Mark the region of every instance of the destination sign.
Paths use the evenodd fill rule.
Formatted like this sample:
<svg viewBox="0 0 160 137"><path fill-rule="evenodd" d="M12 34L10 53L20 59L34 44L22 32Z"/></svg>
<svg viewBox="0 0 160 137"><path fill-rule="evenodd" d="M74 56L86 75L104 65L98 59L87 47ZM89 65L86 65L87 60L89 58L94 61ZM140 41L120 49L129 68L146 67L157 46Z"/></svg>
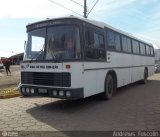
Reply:
<svg viewBox="0 0 160 137"><path fill-rule="evenodd" d="M51 20L47 21L46 21L33 24L27 26L27 31L29 31L35 29L44 27L51 26L64 23L63 21Z"/></svg>

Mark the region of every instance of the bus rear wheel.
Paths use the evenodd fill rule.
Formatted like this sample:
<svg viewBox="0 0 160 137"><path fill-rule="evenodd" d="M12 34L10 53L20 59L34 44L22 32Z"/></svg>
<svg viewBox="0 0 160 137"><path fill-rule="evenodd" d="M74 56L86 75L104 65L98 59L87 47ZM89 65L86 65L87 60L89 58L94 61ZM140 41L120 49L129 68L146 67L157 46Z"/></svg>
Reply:
<svg viewBox="0 0 160 137"><path fill-rule="evenodd" d="M114 91L114 82L113 78L111 74L109 74L106 79L105 82L105 91L103 95L103 98L106 100L108 100L112 98Z"/></svg>

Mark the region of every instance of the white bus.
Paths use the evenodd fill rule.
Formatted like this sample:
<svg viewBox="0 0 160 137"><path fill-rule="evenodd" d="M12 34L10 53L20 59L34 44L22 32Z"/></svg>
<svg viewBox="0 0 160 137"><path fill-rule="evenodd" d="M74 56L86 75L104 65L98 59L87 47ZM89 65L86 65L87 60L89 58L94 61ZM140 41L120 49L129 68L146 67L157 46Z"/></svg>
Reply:
<svg viewBox="0 0 160 137"><path fill-rule="evenodd" d="M86 19L71 16L67 17L54 19L49 19L31 24L27 26L28 39L25 46L23 62L21 64L21 75L20 92L25 96L42 96L65 99L78 99L87 97L93 95L102 93L104 99L110 99L117 88L139 81L146 83L148 77L154 73L154 49L152 45L129 34L114 28L104 23ZM72 46L68 46L68 43L72 43Z"/></svg>

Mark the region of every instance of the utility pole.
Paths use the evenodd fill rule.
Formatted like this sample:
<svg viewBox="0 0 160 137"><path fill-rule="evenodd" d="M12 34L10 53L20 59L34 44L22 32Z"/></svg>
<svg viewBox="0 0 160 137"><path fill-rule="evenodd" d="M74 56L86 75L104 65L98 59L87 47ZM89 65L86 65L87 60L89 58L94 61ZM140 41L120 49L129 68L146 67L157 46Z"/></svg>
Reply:
<svg viewBox="0 0 160 137"><path fill-rule="evenodd" d="M87 18L87 5L86 0L84 0L84 18Z"/></svg>
<svg viewBox="0 0 160 137"><path fill-rule="evenodd" d="M98 2L99 0L96 1L96 2L90 11L88 11L87 10L87 0L84 0L84 5L79 4L79 3L73 0L70 0L73 2L79 5L80 7L81 5L84 9L84 13L83 17L85 18L89 17L88 16L91 12ZM52 0L48 0L55 4L61 7L63 7L63 8L68 10L78 15L82 16L82 15L64 6ZM86 13L88 12L88 14Z"/></svg>

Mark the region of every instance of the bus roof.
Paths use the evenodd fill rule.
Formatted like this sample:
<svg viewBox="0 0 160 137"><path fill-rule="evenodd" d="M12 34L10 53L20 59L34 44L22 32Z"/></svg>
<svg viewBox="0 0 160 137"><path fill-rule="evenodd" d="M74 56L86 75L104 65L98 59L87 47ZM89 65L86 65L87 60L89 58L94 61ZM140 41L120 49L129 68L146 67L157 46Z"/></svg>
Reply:
<svg viewBox="0 0 160 137"><path fill-rule="evenodd" d="M115 28L110 25L107 24L103 22L98 21L85 18L81 18L76 16L71 15L71 16L64 17L54 18L50 18L52 19L48 18L45 20L40 21L26 25L28 26L32 25L36 23L37 23L37 24L42 22L55 20L60 19L77 19L91 24L98 27L103 28L108 28L114 31L118 32L134 39L142 42L148 44L153 47L153 45L149 42L145 42L147 41L140 39L142 38L137 38L137 36L132 35L134 34L128 33L119 29Z"/></svg>

